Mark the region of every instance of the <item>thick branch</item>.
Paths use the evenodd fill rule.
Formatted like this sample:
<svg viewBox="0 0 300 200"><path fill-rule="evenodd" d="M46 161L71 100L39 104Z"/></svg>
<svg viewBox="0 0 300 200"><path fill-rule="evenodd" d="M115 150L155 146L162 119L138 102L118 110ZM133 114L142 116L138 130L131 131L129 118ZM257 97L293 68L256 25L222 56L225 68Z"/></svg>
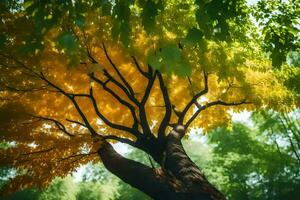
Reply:
<svg viewBox="0 0 300 200"><path fill-rule="evenodd" d="M105 167L112 173L117 176L125 182L138 189L142 191L154 199L159 200L164 200L168 199L177 200L181 199L179 195L170 188L168 181L165 177L160 175L156 173L156 171L149 167L145 165L135 161L126 158L117 153L110 144L106 142L102 145L98 151L100 157Z"/></svg>
<svg viewBox="0 0 300 200"><path fill-rule="evenodd" d="M94 129L93 129L88 120L80 108L80 107L77 102L74 98L71 98L71 100L77 111L80 115L86 126L90 132L92 136L92 137L96 137L98 135Z"/></svg>
<svg viewBox="0 0 300 200"><path fill-rule="evenodd" d="M139 105L139 116L141 121L141 125L144 133L147 134L151 134L151 131L148 123L146 114L145 105L149 96L155 80L156 79L157 71L156 71L153 76L153 77L150 78L146 87L145 92L140 104Z"/></svg>
<svg viewBox="0 0 300 200"><path fill-rule="evenodd" d="M154 77L150 77L147 85L145 91L144 95L141 101L141 104L144 105L145 105L148 99L152 88L158 72L156 70L153 76Z"/></svg>
<svg viewBox="0 0 300 200"><path fill-rule="evenodd" d="M124 85L115 79L107 70L103 70L104 75L108 78L108 81L104 82L100 80L96 80L96 77L93 78L96 82L103 86L104 89L112 95L122 104L128 107L130 110L134 120L133 128L135 129L138 128L138 124L139 122L135 113L135 107L121 98L116 93L106 86L107 82L110 81L122 90L127 96L139 109L139 113L140 123L145 134L151 134L151 131L147 121L146 111L144 106L150 94L151 89L155 80L156 74L156 72L152 78L152 76L153 72L151 67L149 65L148 68L148 72L143 72L140 66L135 58L133 57L135 63L139 71L145 76L149 79L144 95L140 103L137 98L134 96L134 92L132 88L125 79L120 72L116 66L113 62L108 54L104 44L103 43L103 48L106 56L112 66L120 78Z"/></svg>
<svg viewBox="0 0 300 200"><path fill-rule="evenodd" d="M132 134L137 137L141 136L140 135L140 133L138 131L131 128L116 124L111 122L105 117L101 113L99 109L98 108L97 103L93 95L93 91L91 86L90 90L90 94L74 94L65 92L65 91L45 78L45 77L41 72L41 79L48 83L51 86L70 99L72 102L77 111L80 115L85 124L85 125L91 133L92 137L96 137L98 135L91 125L90 124L88 120L82 111L80 107L75 99L75 97L85 97L89 98L92 102L96 113L100 118L100 119L104 121L104 123L113 128L131 133Z"/></svg>
<svg viewBox="0 0 300 200"><path fill-rule="evenodd" d="M128 98L136 104L138 104L138 102L136 98L134 96L134 92L133 90L119 71L109 56L105 47L103 43L103 48L106 56L110 63L113 67L122 81L125 85L125 86L114 78L113 77L108 71L104 69L102 70L104 75L113 83L117 86L126 94ZM92 55L87 45L86 45L87 50L87 54L89 58L92 63L98 63L94 57ZM94 77L93 73L91 74L89 74L89 76L93 75ZM121 78L122 76L123 78L123 79ZM126 84L127 82L128 86ZM98 80L97 82L99 83ZM126 83L123 82L125 81ZM128 87L129 85L129 89Z"/></svg>
<svg viewBox="0 0 300 200"><path fill-rule="evenodd" d="M158 71L158 76L161 92L162 92L165 105L165 114L163 119L158 130L158 137L162 138L165 134L165 131L170 121L172 112L172 107L169 96L167 89L164 83L164 81L161 74Z"/></svg>

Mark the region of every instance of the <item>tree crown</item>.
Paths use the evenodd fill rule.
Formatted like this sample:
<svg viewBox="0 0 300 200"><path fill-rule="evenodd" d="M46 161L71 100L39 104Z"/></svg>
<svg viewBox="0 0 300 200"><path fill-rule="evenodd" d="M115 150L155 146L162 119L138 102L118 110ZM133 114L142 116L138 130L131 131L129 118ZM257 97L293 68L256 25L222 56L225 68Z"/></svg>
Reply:
<svg viewBox="0 0 300 200"><path fill-rule="evenodd" d="M273 71L272 65L257 42L255 28L249 19L249 10L244 1L167 1L117 1L113 4L109 1L66 1L62 2L32 1L2 3L1 40L3 46L0 51L1 61L1 117L1 136L4 142L10 144L10 148L1 149L1 162L20 169L20 175L15 178L11 188L25 187L31 184L45 185L56 176L63 176L80 165L91 161L95 162L99 160L94 144L95 138L122 142L135 146L138 139L147 136L163 139L175 125L181 125L185 128L198 127L208 130L222 124L230 124L230 111L250 110L261 107L280 109L295 104L293 96L283 84L283 79L278 78L278 72Z"/></svg>

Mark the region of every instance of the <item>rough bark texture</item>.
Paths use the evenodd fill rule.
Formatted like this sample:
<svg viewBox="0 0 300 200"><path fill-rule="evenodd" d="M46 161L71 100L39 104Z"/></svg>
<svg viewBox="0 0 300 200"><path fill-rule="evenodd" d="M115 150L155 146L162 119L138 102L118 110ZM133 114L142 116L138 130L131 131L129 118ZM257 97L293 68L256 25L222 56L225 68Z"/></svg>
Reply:
<svg viewBox="0 0 300 200"><path fill-rule="evenodd" d="M166 156L164 168L172 173L171 174L179 180L184 184L183 193L185 193L185 199L194 200L198 199L209 200L222 200L226 199L223 194L219 191L212 185L208 181L204 175L200 170L191 160L186 153L181 142L181 140L183 133L178 132L173 130L168 136L166 147Z"/></svg>
<svg viewBox="0 0 300 200"><path fill-rule="evenodd" d="M112 173L120 178L120 179L145 193L154 199L162 200L171 199L177 200L181 199L173 190L168 183L165 177L160 172L140 163L126 158L117 153L109 143L105 143L105 145L101 148L100 148L98 152L100 156L105 167Z"/></svg>
<svg viewBox="0 0 300 200"><path fill-rule="evenodd" d="M193 163L186 153L181 142L182 132L173 130L166 138L165 150L160 157L162 157L161 162L162 169L154 169L132 160L126 158L117 153L109 143L105 143L99 150L98 152L106 168L125 182L147 194L154 199L161 200L224 200L226 199L222 193L217 190L214 186L210 184L198 167Z"/></svg>

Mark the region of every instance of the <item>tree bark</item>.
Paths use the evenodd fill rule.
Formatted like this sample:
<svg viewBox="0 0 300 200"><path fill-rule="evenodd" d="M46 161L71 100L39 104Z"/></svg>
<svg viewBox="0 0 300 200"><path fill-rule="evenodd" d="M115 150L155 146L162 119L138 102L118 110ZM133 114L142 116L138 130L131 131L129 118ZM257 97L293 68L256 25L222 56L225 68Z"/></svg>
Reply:
<svg viewBox="0 0 300 200"><path fill-rule="evenodd" d="M165 176L157 170L151 168L145 165L135 161L126 158L116 152L110 144L106 142L98 151L98 152L105 167L112 173L128 184L138 189L153 198L153 199L162 200L172 199L177 200L181 200L180 194L176 194L169 184Z"/></svg>
<svg viewBox="0 0 300 200"><path fill-rule="evenodd" d="M183 183L184 187L182 192L185 193L186 199L193 200L226 200L225 196L216 188L211 184L208 181L204 175L191 159L189 157L186 153L181 142L181 139L185 132L176 131L175 129L170 132L167 138L166 151L164 167L166 171L169 171L175 178L179 180ZM183 129L180 131L184 131Z"/></svg>
<svg viewBox="0 0 300 200"><path fill-rule="evenodd" d="M162 161L159 164L163 167L160 169L154 169L135 161L128 159L117 153L109 143L105 142L98 151L100 157L105 167L112 173L119 177L120 179L148 195L154 199L161 200L224 200L226 199L222 193L217 190L214 186L210 184L198 167L193 163L184 150L181 141L181 135L174 130L166 137L166 142L164 146L165 150L160 156ZM155 157L159 157L156 154Z"/></svg>

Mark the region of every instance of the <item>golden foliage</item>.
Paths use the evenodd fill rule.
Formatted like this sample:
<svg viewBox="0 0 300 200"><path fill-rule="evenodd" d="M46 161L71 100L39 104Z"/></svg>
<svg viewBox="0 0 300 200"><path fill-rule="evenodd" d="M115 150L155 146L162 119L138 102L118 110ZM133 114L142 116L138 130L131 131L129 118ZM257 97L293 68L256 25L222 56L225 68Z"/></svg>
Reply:
<svg viewBox="0 0 300 200"><path fill-rule="evenodd" d="M26 173L17 176L8 188L13 190L34 185L44 186L56 176L64 176L81 164L100 160L93 147L93 141L87 128L68 120L83 122L72 102L66 96L36 77L32 76L32 71L37 73L42 72L47 79L68 93L79 94L89 94L90 88L93 87L94 95L98 107L102 114L111 122L128 127L133 126L134 120L129 109L123 105L100 85L90 79L88 74L93 73L99 79L105 82L108 78L102 74L104 69L118 81L122 81L108 60L103 49L102 42L106 45L109 56L133 89L136 97L139 101L143 98L148 81L138 70L130 56L134 54L143 71L147 71L146 57L149 50L155 48L161 41L157 40L158 34L149 36L137 27L133 38L135 45L129 49L125 49L120 43L112 41L109 37L110 27L110 19L104 17L100 19L89 12L86 20L90 22L86 25L84 34L81 30L74 30L80 40L88 43L90 53L99 64L91 63L86 56L77 55L81 61L77 66L68 67L68 57L54 45L53 40L62 32L60 28L52 29L45 37L45 50L33 56L23 56L17 52L16 47L21 45L21 36L27 34L30 23L16 19L11 19L11 23L6 24L11 34L15 35L14 41L1 58L1 82L6 88L0 92L1 103L0 126L2 143L14 143L10 148L1 149L0 161L1 165L8 165ZM204 88L204 81L203 70L208 74L208 93L198 99L199 104L205 105L209 102L220 100L226 102L240 102L244 100L250 103L237 106L228 106L216 105L204 110L191 126L208 130L222 124L230 123L229 111L253 110L257 107L266 107L279 109L283 106L292 104L292 98L287 90L272 72L271 64L248 52L237 44L230 45L208 41L207 50L186 48L183 53L187 56L192 67L192 73L190 78L173 75L164 75L164 80L172 103L179 111L183 109L193 96ZM164 116L165 108L162 92L159 86L159 82L156 78L145 107L147 119L152 132L156 135L159 126ZM78 104L91 125L100 135L113 135L134 140L136 138L127 132L115 129L105 124L97 115L90 99L86 97L76 97ZM132 103L126 94L115 84L110 81L105 85L116 93L120 98L127 102ZM52 120L44 120L31 116L40 116L54 119L62 123L65 127L75 137L70 137L57 128ZM198 107L194 106L188 111L185 121L196 111ZM173 111L171 118L171 123L176 123L177 118ZM164 41L172 40L167 33Z"/></svg>

